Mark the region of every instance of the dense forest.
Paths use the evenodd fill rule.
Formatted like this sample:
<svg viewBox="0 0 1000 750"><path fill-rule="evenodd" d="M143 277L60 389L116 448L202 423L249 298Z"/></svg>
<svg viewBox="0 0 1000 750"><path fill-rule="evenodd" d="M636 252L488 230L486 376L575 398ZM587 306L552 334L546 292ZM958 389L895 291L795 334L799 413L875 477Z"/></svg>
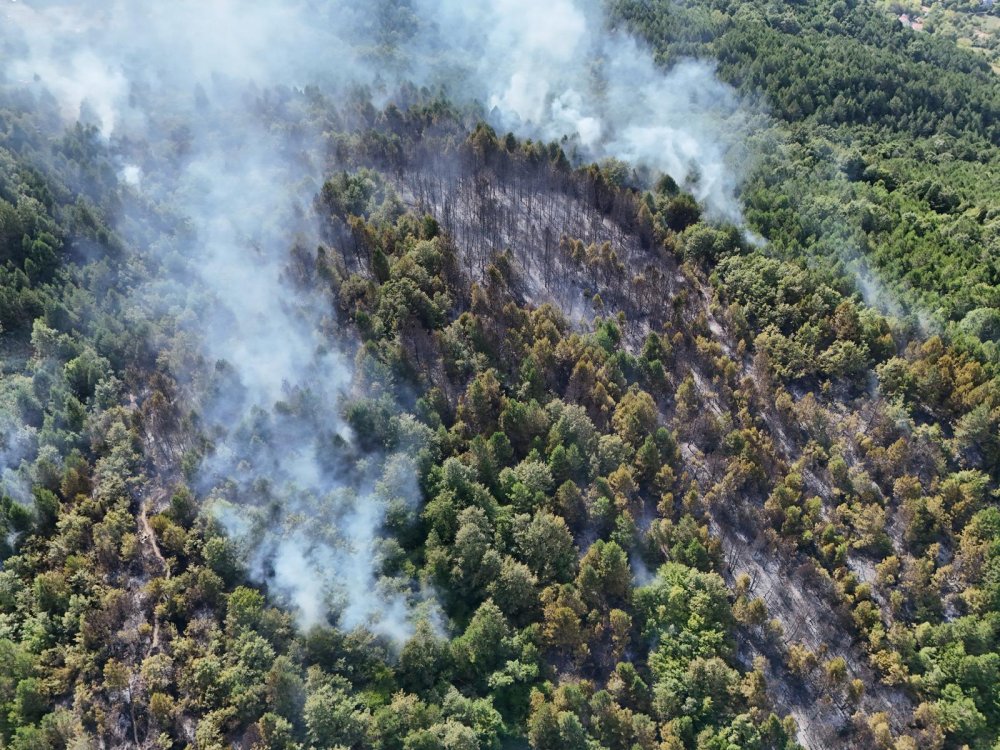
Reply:
<svg viewBox="0 0 1000 750"><path fill-rule="evenodd" d="M752 111L740 192L742 221L722 221L697 199L699 175L661 174L618 158L589 159L578 138L540 139L502 130L489 107L446 88L387 80L331 91L313 86L198 87L179 115L156 86L133 86L129 105L145 113L109 135L86 109L69 123L57 97L9 74L0 93L0 748L318 749L749 750L811 748L994 748L1000 743L1000 124L1000 81L983 58L943 36L914 32L870 3L614 0L606 24L645 40L664 69L691 58L709 61ZM394 67L423 5L387 0L369 10L378 33L364 57Z"/></svg>
<svg viewBox="0 0 1000 750"><path fill-rule="evenodd" d="M682 55L706 55L718 60L720 76L748 93L762 97L770 111L781 119L780 133L763 150L745 192L748 220L788 260L808 255L811 263L834 278L870 279L872 290L863 289L870 304L898 317L914 316L925 332L947 332L954 341L996 362L998 259L996 229L996 127L1000 94L997 79L984 61L946 40L909 30L863 3L734 4L634 3L623 0L614 7L627 24L647 37L665 62Z"/></svg>

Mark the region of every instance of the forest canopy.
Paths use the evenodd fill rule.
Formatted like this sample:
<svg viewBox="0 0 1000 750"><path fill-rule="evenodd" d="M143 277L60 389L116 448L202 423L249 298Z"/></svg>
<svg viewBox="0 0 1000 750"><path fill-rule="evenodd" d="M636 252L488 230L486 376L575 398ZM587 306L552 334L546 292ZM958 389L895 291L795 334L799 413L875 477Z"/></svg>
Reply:
<svg viewBox="0 0 1000 750"><path fill-rule="evenodd" d="M694 750L829 748L993 748L1000 740L1000 252L997 209L998 81L985 60L943 36L916 33L867 2L608 2L605 50L655 56L653 93L684 82L732 98L733 108L711 113L742 139L743 174L673 173L591 149L579 131L559 138L503 126L500 109L448 88L393 79L414 48L437 66L450 50L412 46L455 8L387 0L342 16L382 75L367 85L299 85L293 45L312 56L312 32L281 2L247 10L231 60L273 43L283 80L245 83L230 69L197 86L158 58L160 85L131 80L119 124L109 128L94 97L67 121L64 103L12 65L0 92L0 749L135 747L171 750L469 749ZM97 14L80 38L130 23ZM728 188L740 210L720 212Z"/></svg>

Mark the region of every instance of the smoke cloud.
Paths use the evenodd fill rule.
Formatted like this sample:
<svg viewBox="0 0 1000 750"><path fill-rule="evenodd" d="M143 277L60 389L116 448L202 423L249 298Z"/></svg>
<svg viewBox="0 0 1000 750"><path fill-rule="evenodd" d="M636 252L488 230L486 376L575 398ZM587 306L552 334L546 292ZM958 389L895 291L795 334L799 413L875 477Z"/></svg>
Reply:
<svg viewBox="0 0 1000 750"><path fill-rule="evenodd" d="M655 65L651 51L629 35L607 28L602 4L589 0L556 0L544 4L527 0L495 0L485 3L468 3L461 0L417 0L422 16L433 20L415 40L439 66L423 73L464 96L484 103L498 125L521 136L551 141L569 138L585 159L615 158L671 176L700 199L711 217L741 223L738 190L747 156L742 147L750 123L749 110L730 87L716 79L711 64L687 60L665 72Z"/></svg>
<svg viewBox="0 0 1000 750"><path fill-rule="evenodd" d="M246 551L251 573L297 612L304 627L335 618L342 627L366 627L399 643L407 638L424 598L411 581L382 574L394 545L384 532L386 519L414 513L420 501L412 458L427 441L426 427L401 418L398 445L387 455L364 452L342 416L345 400L355 395L354 346L332 322L332 301L289 273L291 246L315 247L318 222L311 209L324 175L321 126L299 96L292 101L267 88L316 86L333 95L359 83L384 91L403 81L442 86L463 103L479 103L487 119L522 136L564 141L584 159L619 158L670 175L697 195L713 217L739 222L740 137L748 121L741 103L705 63L685 62L664 73L646 49L627 35L607 28L601 7L591 0L493 0L478 3L432 0L364 5L306 0L241 2L95 0L86 4L40 0L5 4L0 42L6 56L5 84L55 96L67 121L90 121L119 158L122 193L143 210L121 216L121 229L157 271L134 305L148 317L172 321L174 341L194 341L193 352L171 352L177 368L197 359L197 371L173 373L197 395L200 423L211 445L197 478L207 508ZM171 229L154 228L149 215L172 217Z"/></svg>

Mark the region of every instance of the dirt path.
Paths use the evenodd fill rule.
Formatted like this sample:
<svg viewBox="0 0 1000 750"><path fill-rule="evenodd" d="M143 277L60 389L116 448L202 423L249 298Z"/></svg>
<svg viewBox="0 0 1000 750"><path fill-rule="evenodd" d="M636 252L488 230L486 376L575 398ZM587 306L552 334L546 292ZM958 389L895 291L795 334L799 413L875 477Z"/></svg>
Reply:
<svg viewBox="0 0 1000 750"><path fill-rule="evenodd" d="M150 554L163 573L164 578L169 579L171 575L170 567L159 548L155 533L149 522L148 513L150 506L154 507L163 501L166 491L161 488L156 490L148 500L140 502L140 510L138 515L139 537L141 548L147 560ZM152 621L153 631L150 646L146 654L147 658L160 647L160 622L155 601L152 607Z"/></svg>

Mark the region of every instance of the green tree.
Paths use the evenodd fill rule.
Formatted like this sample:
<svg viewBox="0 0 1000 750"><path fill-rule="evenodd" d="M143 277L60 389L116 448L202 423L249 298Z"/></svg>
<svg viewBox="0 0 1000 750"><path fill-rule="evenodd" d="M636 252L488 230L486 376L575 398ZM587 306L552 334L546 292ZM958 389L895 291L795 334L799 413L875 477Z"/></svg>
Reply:
<svg viewBox="0 0 1000 750"><path fill-rule="evenodd" d="M644 439L654 431L656 427L658 411L651 395L634 386L623 395L616 408L612 420L612 424L617 433L627 442L636 446L640 445Z"/></svg>

